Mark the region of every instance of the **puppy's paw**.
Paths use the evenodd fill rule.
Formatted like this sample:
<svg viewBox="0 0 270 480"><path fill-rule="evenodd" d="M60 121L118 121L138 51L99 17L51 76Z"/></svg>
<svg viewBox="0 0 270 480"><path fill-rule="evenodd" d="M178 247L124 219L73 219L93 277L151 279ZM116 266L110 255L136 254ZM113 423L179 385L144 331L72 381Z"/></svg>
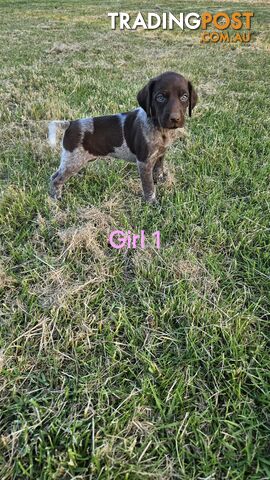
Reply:
<svg viewBox="0 0 270 480"><path fill-rule="evenodd" d="M153 206L157 206L158 204L158 202L155 196L155 195L150 196L152 197L144 197L145 202Z"/></svg>
<svg viewBox="0 0 270 480"><path fill-rule="evenodd" d="M61 199L62 194L61 189L57 189L54 187L52 185L49 191L49 194L52 199L56 201Z"/></svg>

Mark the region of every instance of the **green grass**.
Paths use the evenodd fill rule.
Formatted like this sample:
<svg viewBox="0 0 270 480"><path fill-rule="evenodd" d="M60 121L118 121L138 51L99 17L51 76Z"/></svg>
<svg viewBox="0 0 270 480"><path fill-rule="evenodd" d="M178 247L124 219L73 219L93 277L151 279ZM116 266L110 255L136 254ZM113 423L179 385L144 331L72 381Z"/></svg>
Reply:
<svg viewBox="0 0 270 480"><path fill-rule="evenodd" d="M122 32L110 30L107 11L156 11L147 1L99 2L88 1L33 2L1 0L1 153L1 253L0 286L2 291L0 357L0 479L103 479L260 480L270 478L269 441L270 374L269 345L269 231L269 105L269 32L267 28L268 2L195 2L162 2L159 11L255 11L250 45L200 45L198 31L152 31ZM158 187L159 206L155 209L142 203L136 167L114 160L96 162L67 184L62 201L56 206L48 197L48 182L59 163L59 152L50 151L46 141L47 120L79 117L124 111L136 107L136 94L149 78L167 69L179 71L192 80L199 92L200 101L187 125L190 137L184 142L175 143L166 158L173 182ZM161 231L161 248L158 252L149 240L146 250L114 250L108 247L107 234L116 227L137 232L143 228L150 240L152 232Z"/></svg>

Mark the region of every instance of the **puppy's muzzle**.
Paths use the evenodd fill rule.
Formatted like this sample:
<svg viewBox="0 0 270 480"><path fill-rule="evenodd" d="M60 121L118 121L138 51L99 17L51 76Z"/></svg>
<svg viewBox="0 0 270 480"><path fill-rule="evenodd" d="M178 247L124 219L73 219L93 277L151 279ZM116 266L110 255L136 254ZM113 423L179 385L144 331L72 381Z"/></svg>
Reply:
<svg viewBox="0 0 270 480"><path fill-rule="evenodd" d="M163 128L172 129L180 128L184 126L184 116L180 113L171 113L166 119L164 123Z"/></svg>

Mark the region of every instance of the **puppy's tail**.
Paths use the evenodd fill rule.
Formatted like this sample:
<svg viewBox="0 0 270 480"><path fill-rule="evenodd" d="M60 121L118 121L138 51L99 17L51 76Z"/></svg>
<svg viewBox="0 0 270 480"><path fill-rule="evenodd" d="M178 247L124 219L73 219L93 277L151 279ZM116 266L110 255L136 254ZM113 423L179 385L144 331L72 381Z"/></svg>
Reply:
<svg viewBox="0 0 270 480"><path fill-rule="evenodd" d="M56 147L56 139L58 127L64 130L66 130L70 124L70 122L68 121L52 121L49 123L48 132L48 140L51 147L54 148Z"/></svg>

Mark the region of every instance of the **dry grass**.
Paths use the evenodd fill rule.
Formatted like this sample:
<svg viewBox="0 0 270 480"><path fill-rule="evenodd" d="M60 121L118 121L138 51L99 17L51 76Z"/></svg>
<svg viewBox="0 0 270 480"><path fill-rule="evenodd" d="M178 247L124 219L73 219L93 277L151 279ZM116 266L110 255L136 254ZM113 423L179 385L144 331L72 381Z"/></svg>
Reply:
<svg viewBox="0 0 270 480"><path fill-rule="evenodd" d="M13 281L12 277L6 273L6 270L2 264L0 264L0 289L3 289L12 285Z"/></svg>
<svg viewBox="0 0 270 480"><path fill-rule="evenodd" d="M52 54L50 53L56 54L74 52L81 52L79 51L85 52L87 51L87 47L85 45L77 43L66 44L64 43L55 42L50 50L49 50L46 52Z"/></svg>

